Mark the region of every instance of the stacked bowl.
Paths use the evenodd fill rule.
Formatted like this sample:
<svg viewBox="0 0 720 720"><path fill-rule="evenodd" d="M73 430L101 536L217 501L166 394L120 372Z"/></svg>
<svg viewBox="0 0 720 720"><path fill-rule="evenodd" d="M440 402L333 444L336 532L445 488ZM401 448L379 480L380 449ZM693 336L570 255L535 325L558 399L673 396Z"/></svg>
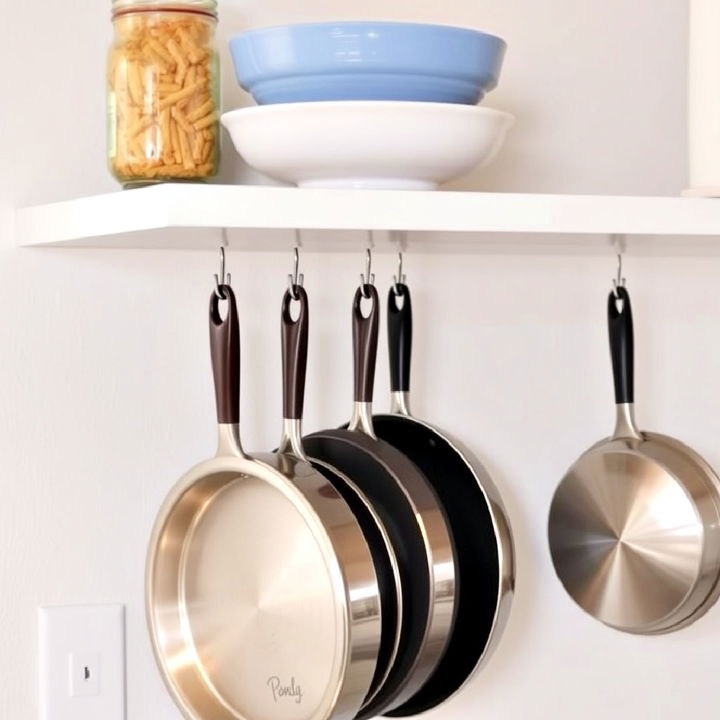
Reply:
<svg viewBox="0 0 720 720"><path fill-rule="evenodd" d="M283 26L247 31L231 39L230 47L238 83L252 95L258 106L231 111L221 117L238 152L250 166L276 179L303 187L328 188L430 189L488 163L496 156L514 119L510 114L476 105L497 85L506 46L502 39L479 31L449 26L386 22L336 22Z"/></svg>

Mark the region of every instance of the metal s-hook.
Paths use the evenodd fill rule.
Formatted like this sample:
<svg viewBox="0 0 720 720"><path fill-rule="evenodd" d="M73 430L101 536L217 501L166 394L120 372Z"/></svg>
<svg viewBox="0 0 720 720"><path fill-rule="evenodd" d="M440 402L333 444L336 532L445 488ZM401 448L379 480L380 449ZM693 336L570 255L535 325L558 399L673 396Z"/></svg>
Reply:
<svg viewBox="0 0 720 720"><path fill-rule="evenodd" d="M619 292L620 288L624 288L626 284L626 280L623 274L623 255L626 249L626 237L621 234L614 234L610 236L611 245L614 249L617 259L617 267L616 276L612 281L612 293L614 297L615 304L618 314L622 313L624 309L624 301Z"/></svg>
<svg viewBox="0 0 720 720"><path fill-rule="evenodd" d="M403 272L403 254L401 250L398 254L398 274L393 276L393 290L396 296L402 295L399 289L399 284L405 284L406 280L406 276Z"/></svg>
<svg viewBox="0 0 720 720"><path fill-rule="evenodd" d="M299 249L296 245L294 249L294 257L293 272L288 275L288 288L291 298L296 302L299 298L295 288L304 286L304 274L299 273Z"/></svg>
<svg viewBox="0 0 720 720"><path fill-rule="evenodd" d="M613 279L613 291L615 298L619 300L620 298L618 291L619 287L625 287L626 280L623 276L622 271L622 253L617 253L617 274L615 279Z"/></svg>
<svg viewBox="0 0 720 720"><path fill-rule="evenodd" d="M375 281L375 275L371 272L372 268L372 253L370 248L366 248L366 264L365 273L360 275L361 283L361 289L363 297L366 299L370 299L370 294L366 292L365 287L368 285L374 285Z"/></svg>
<svg viewBox="0 0 720 720"><path fill-rule="evenodd" d="M610 236L610 244L614 249L617 259L617 270L616 277L612 282L613 287L612 290L616 300L621 300L618 291L620 287L625 287L626 280L623 276L623 255L626 249L626 237L621 234L614 234Z"/></svg>
<svg viewBox="0 0 720 720"><path fill-rule="evenodd" d="M220 268L220 274L214 274L215 282L215 293L218 298L225 300L226 298L222 290L221 285L231 285L231 275L225 271L226 262L225 247L221 245L220 250L221 263Z"/></svg>

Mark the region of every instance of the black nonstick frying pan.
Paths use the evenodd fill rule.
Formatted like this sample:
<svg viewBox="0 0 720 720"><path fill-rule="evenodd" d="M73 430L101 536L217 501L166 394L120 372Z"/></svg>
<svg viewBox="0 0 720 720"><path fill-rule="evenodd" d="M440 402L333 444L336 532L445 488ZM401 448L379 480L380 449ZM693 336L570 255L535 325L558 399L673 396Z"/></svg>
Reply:
<svg viewBox="0 0 720 720"><path fill-rule="evenodd" d="M431 483L446 511L456 548L456 571L459 588L456 617L445 654L429 679L413 696L387 714L396 717L415 715L437 706L459 690L490 655L500 637L509 613L514 582L514 553L511 532L499 492L484 467L454 439L430 425L411 416L408 402L412 337L412 313L410 291L404 283L397 283L391 289L388 296L388 331L392 400L391 414L373 416L373 423L378 437L400 450L416 464Z"/></svg>
<svg viewBox="0 0 720 720"><path fill-rule="evenodd" d="M371 702L364 706L357 717L361 720L379 715L402 705L415 695L434 671L444 652L455 611L455 566L453 544L444 512L425 476L402 452L377 438L373 432L371 404L374 380L379 318L379 300L373 284L363 284L355 293L352 315L355 375L355 398L353 418L348 429L328 430L312 434L303 440L307 454L331 465L350 477L372 503L387 530L397 554L401 578L403 611L398 655L384 684ZM371 308L367 316L362 314L361 301L364 296L371 302Z"/></svg>

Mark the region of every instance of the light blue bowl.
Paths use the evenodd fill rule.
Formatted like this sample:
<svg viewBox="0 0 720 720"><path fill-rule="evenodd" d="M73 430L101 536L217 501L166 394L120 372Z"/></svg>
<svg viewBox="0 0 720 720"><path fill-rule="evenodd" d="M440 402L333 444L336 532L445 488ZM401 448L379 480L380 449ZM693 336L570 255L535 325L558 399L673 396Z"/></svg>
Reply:
<svg viewBox="0 0 720 720"><path fill-rule="evenodd" d="M386 22L337 22L333 23L302 24L251 30L234 37L229 41L238 83L261 105L298 102L350 100L390 100L476 104L497 85L507 43L498 37L470 29L435 25Z"/></svg>

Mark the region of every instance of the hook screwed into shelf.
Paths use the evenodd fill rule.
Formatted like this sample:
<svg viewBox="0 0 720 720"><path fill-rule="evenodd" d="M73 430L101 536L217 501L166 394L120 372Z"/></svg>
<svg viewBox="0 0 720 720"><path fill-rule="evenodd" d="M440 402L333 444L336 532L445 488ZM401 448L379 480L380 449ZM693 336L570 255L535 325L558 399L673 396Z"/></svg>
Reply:
<svg viewBox="0 0 720 720"><path fill-rule="evenodd" d="M616 299L621 299L617 290L621 287L625 287L626 283L626 279L622 275L622 254L618 252L617 257L617 274L615 279L613 279L613 291L615 295Z"/></svg>
<svg viewBox="0 0 720 720"><path fill-rule="evenodd" d="M401 250L398 254L398 274L393 276L393 290L396 296L400 296L401 294L399 286L401 284L406 284L406 276L403 272L403 254Z"/></svg>
<svg viewBox="0 0 720 720"><path fill-rule="evenodd" d="M616 278L613 279L613 290L616 300L620 300L618 289L626 286L626 280L623 276L623 255L626 249L626 239L624 235L617 234L610 237L611 243L615 251L617 259L617 269Z"/></svg>
<svg viewBox="0 0 720 720"><path fill-rule="evenodd" d="M222 285L231 286L231 277L230 273L226 273L226 261L225 246L219 247L221 261L220 268L220 274L214 274L215 282L215 290L216 296L220 299L225 300L226 298L222 290Z"/></svg>
<svg viewBox="0 0 720 720"><path fill-rule="evenodd" d="M296 301L300 299L299 298L296 288L304 286L304 274L299 273L299 249L297 245L294 249L294 255L293 272L288 275L288 288L291 298Z"/></svg>
<svg viewBox="0 0 720 720"><path fill-rule="evenodd" d="M370 293L366 291L366 285L374 285L375 281L375 275L371 272L372 268L372 252L370 248L366 248L366 262L365 273L361 273L360 277L361 283L361 291L364 298L369 300L370 296Z"/></svg>

